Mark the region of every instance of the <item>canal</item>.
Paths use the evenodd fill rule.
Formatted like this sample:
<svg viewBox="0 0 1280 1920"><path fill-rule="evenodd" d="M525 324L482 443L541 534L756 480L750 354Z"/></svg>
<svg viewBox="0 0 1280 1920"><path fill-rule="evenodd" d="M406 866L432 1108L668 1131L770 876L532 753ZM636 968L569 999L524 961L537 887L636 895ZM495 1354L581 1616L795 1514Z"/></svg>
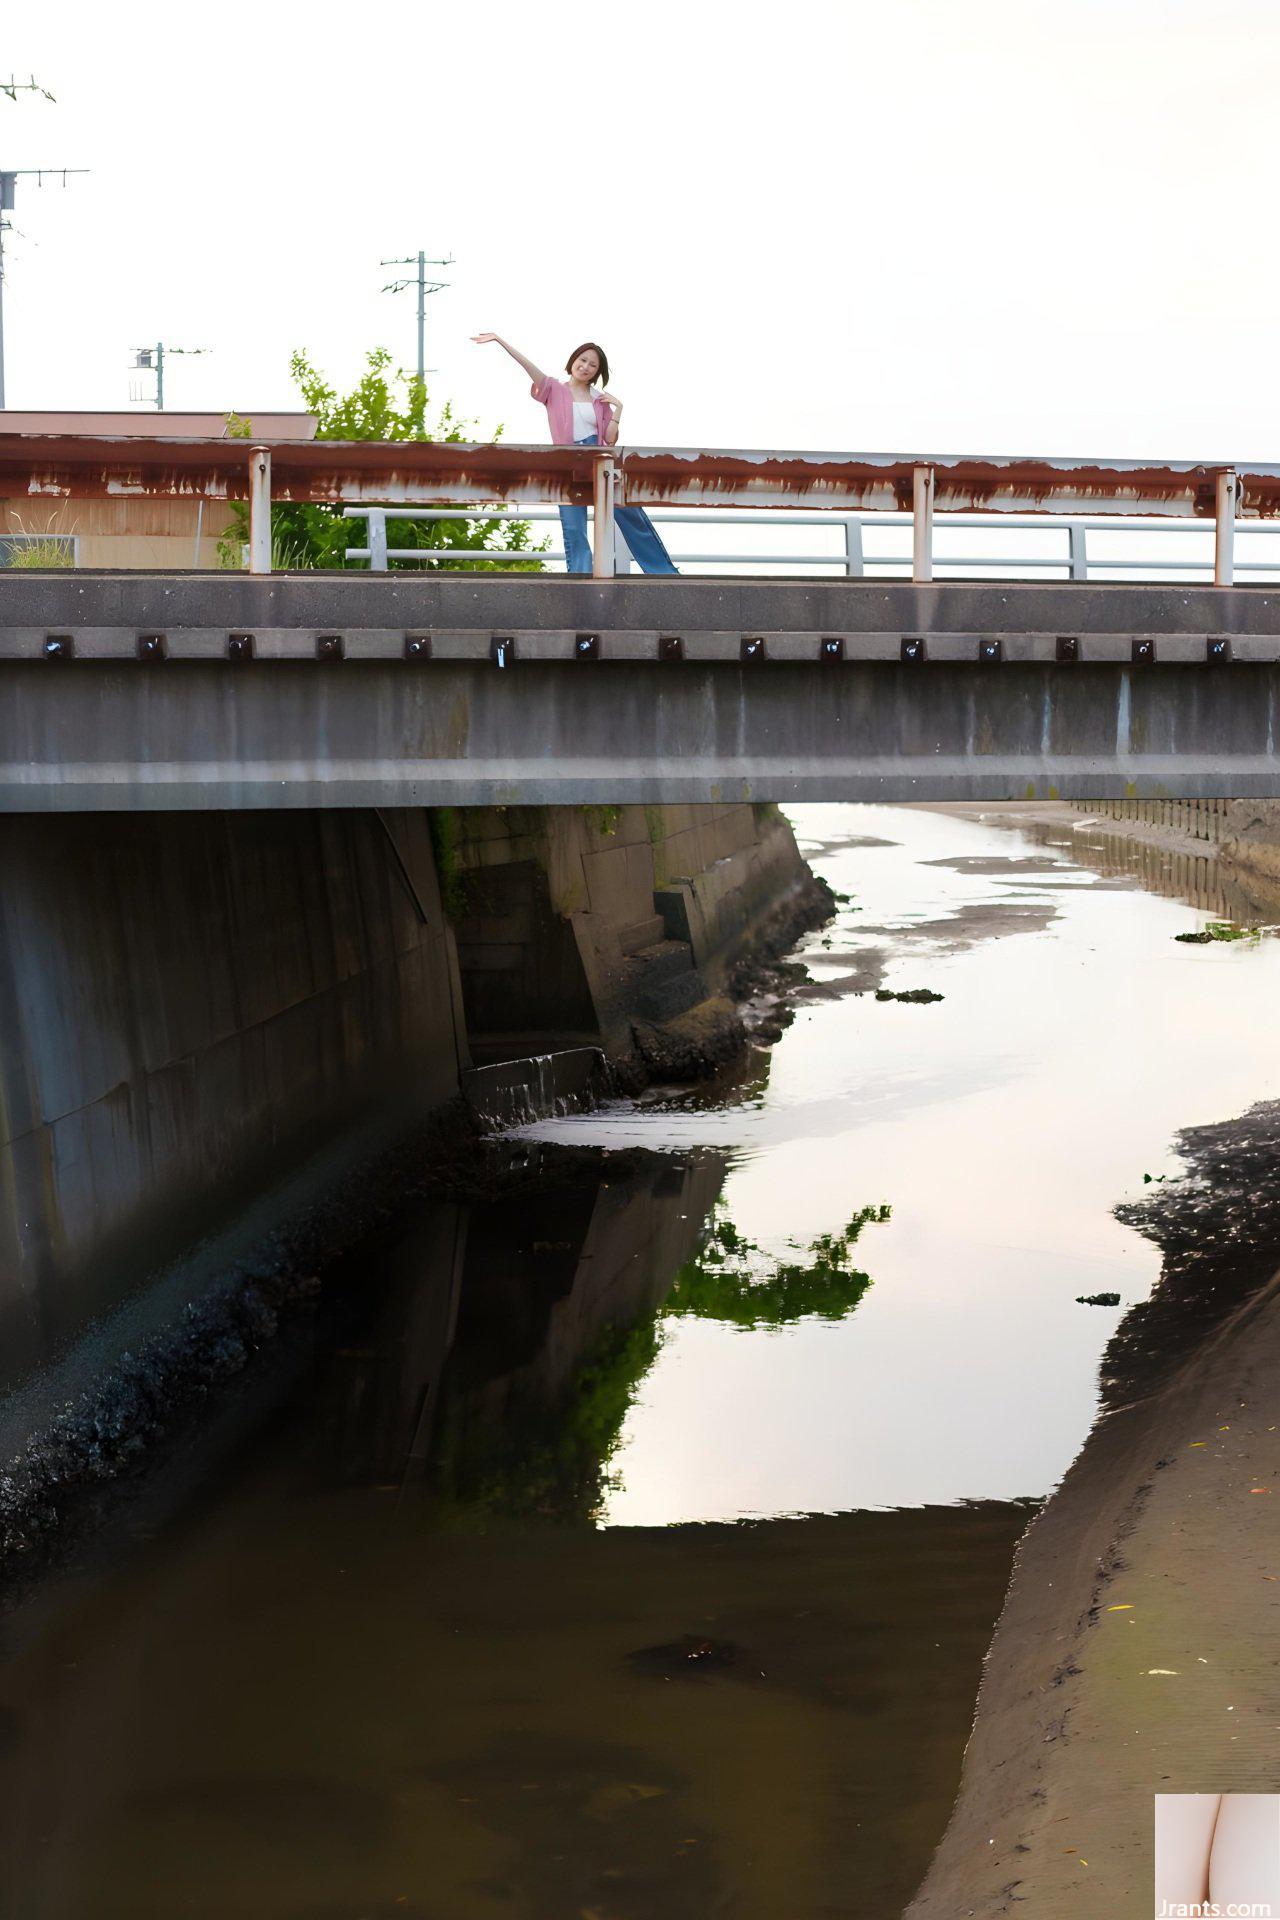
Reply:
<svg viewBox="0 0 1280 1920"><path fill-rule="evenodd" d="M803 850L839 895L838 915L793 957L783 1034L723 1080L530 1125L494 1145L483 1194L419 1209L344 1261L343 1282L40 1578L9 1595L0 1686L0 1811L6 1912L27 1920L249 1916L263 1920L793 1920L898 1914L919 1884L949 1816L986 1651L1021 1533L1077 1454L1099 1407L1099 1360L1120 1319L1158 1280L1159 1251L1113 1213L1178 1171L1174 1135L1280 1092L1268 1031L1280 986L1280 944L1179 941L1224 909L1211 868L1055 820L1013 828L964 813L831 806L793 811ZM764 995L751 1014L769 1032L779 1009Z"/></svg>

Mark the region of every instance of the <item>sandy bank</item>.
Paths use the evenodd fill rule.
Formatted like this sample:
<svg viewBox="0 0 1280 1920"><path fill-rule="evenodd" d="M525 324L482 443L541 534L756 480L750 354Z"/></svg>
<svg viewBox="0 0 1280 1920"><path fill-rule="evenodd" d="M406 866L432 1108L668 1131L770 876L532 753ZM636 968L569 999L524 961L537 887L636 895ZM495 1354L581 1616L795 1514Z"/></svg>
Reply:
<svg viewBox="0 0 1280 1920"><path fill-rule="evenodd" d="M1182 1137L1192 1172L1130 1216L1163 1247L1164 1273L1154 1300L1126 1318L1103 1364L1108 1411L1020 1547L1009 1594L989 1653L957 1806L925 1883L906 1912L915 1920L1007 1913L1108 1920L1151 1915L1152 1796L1156 1792L1272 1792L1280 1788L1280 1280L1280 1154L1280 1110L1269 1105L1228 1126L1201 1129Z"/></svg>

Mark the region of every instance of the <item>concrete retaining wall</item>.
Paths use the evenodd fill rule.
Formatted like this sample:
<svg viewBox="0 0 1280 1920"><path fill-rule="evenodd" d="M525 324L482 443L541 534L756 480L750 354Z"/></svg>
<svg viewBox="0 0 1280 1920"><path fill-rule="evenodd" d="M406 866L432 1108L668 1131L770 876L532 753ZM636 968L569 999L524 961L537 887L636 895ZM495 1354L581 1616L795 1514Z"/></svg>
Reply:
<svg viewBox="0 0 1280 1920"><path fill-rule="evenodd" d="M1261 800L1224 800L1119 800L1075 803L1079 810L1123 822L1183 835L1212 849L1220 859L1273 882L1280 882L1280 802Z"/></svg>
<svg viewBox="0 0 1280 1920"><path fill-rule="evenodd" d="M0 1456L94 1382L123 1373L153 1335L169 1337L245 1272L283 1273L295 1229L345 1205L382 1154L461 1089L523 1079L513 1068L472 1076L472 1038L479 1067L570 1045L604 1048L636 1076L693 1077L742 1046L742 1022L723 989L759 935L780 945L823 915L825 902L776 809L735 807L492 809L432 819L425 810L0 816Z"/></svg>
<svg viewBox="0 0 1280 1920"><path fill-rule="evenodd" d="M785 819L771 806L732 805L466 809L450 815L463 909L454 923L469 1031L477 1057L486 1060L558 1046L601 1045L616 1058L631 1053L635 1022L664 1023L722 995L728 974L750 950L766 924L803 898L813 911L815 884Z"/></svg>
<svg viewBox="0 0 1280 1920"><path fill-rule="evenodd" d="M689 941L696 964L717 982L748 949L760 929L811 876L798 853L790 826L773 805L741 805L718 808L673 806L646 809L654 850L655 903L669 938Z"/></svg>
<svg viewBox="0 0 1280 1920"><path fill-rule="evenodd" d="M0 1381L11 1384L164 1265L334 1141L451 1097L466 1058L457 984L424 813L15 816L0 819L0 1328L5 1359Z"/></svg>

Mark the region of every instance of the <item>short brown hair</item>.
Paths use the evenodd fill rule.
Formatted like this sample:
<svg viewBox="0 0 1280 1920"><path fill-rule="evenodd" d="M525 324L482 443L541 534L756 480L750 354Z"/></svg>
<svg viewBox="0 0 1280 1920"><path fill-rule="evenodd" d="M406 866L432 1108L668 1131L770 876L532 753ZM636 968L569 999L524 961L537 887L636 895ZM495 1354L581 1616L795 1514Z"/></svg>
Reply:
<svg viewBox="0 0 1280 1920"><path fill-rule="evenodd" d="M586 341L574 349L565 363L565 372L571 372L573 363L583 352L591 351L596 354L599 364L599 379L602 386L607 387L609 383L609 368L607 356L602 348L594 341Z"/></svg>

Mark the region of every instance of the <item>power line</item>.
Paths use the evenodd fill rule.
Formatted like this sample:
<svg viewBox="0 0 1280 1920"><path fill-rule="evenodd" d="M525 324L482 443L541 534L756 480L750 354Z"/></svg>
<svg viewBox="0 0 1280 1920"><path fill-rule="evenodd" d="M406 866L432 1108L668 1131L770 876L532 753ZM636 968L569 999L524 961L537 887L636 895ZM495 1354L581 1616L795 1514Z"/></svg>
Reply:
<svg viewBox="0 0 1280 1920"><path fill-rule="evenodd" d="M20 80L12 76L7 81L0 81L0 92L14 102L19 92L33 92L51 102L55 102L55 97L32 76L25 80Z"/></svg>

